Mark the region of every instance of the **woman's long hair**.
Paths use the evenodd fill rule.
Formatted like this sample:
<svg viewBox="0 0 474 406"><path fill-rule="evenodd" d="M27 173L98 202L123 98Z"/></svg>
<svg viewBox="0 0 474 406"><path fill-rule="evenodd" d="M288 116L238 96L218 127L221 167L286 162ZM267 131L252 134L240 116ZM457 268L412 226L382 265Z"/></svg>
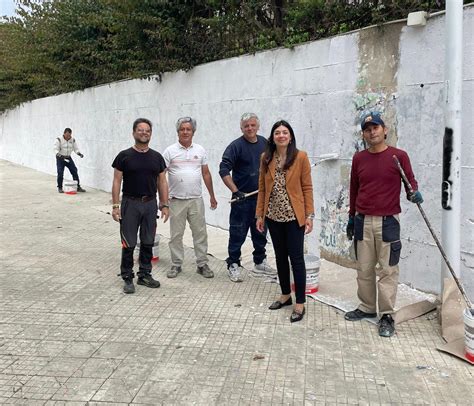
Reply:
<svg viewBox="0 0 474 406"><path fill-rule="evenodd" d="M279 120L273 125L267 144L263 157L263 162L266 170L268 170L268 166L274 156L276 149L276 145L274 141L274 133L277 128L281 126L285 127L289 130L291 137L290 143L287 148L287 153L286 160L283 166L283 170L287 170L294 162L298 152L296 145L296 141L293 129L287 121L283 120Z"/></svg>

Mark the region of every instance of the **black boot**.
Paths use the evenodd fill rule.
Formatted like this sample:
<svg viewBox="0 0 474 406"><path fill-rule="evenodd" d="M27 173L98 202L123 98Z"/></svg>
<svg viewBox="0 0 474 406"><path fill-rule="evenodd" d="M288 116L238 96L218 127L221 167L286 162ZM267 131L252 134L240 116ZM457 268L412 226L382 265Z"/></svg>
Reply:
<svg viewBox="0 0 474 406"><path fill-rule="evenodd" d="M160 282L152 278L151 274L146 274L148 275L140 276L138 278L137 284L145 286L151 288L156 288L160 287Z"/></svg>
<svg viewBox="0 0 474 406"><path fill-rule="evenodd" d="M124 281L123 292L127 294L131 294L135 293L135 287L133 281L133 279L125 279Z"/></svg>

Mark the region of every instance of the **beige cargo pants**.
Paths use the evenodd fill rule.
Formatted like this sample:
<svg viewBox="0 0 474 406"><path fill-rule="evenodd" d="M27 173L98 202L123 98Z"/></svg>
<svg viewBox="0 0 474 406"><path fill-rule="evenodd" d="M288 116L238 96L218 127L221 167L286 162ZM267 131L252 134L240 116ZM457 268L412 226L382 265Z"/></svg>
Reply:
<svg viewBox="0 0 474 406"><path fill-rule="evenodd" d="M197 266L200 267L208 263L207 253L208 247L208 239L205 218L205 210L204 203L202 198L195 198L191 199L170 199L170 238L169 247L171 255L172 265L178 266L182 266L184 259L184 253L183 238L186 226L186 222L188 222L192 233L194 249Z"/></svg>
<svg viewBox="0 0 474 406"><path fill-rule="evenodd" d="M368 313L377 313L377 306L379 314L390 314L394 311L399 275L399 269L398 265L401 249L399 216L373 216L357 214L355 218L355 225L354 234L357 260L359 265L357 275L358 290L357 294L360 301L359 309Z"/></svg>

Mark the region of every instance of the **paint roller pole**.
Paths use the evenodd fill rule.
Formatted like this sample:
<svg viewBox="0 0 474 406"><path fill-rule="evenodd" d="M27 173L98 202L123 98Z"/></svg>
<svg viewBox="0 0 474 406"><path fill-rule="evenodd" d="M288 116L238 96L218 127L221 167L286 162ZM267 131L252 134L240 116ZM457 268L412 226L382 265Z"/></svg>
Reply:
<svg viewBox="0 0 474 406"><path fill-rule="evenodd" d="M253 195L258 194L258 190L255 191L247 193L245 193L245 198L246 198ZM239 200L240 199L233 199L229 201L229 203L233 203Z"/></svg>
<svg viewBox="0 0 474 406"><path fill-rule="evenodd" d="M460 291L464 298L469 309L473 308L472 304L469 299L461 283L453 269L449 260L443 248L424 211L420 203L416 203L417 206L435 242L438 247L447 267L451 273ZM408 189L410 193L413 193L413 189L397 157L393 154L393 158L401 174L401 176Z"/></svg>
<svg viewBox="0 0 474 406"><path fill-rule="evenodd" d="M446 14L445 95L445 131L443 141L442 195L442 218L441 239L453 269L458 277L460 273L461 200L461 142L462 120L462 72L463 22L463 0L451 0L446 2ZM446 265L442 264L441 285L443 290L444 279L448 273Z"/></svg>

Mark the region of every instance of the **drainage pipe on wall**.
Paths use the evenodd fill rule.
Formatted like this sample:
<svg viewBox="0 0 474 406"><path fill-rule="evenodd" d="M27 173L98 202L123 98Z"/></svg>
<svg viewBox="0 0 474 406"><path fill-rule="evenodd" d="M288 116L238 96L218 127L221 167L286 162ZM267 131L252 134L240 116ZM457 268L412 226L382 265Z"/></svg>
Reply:
<svg viewBox="0 0 474 406"><path fill-rule="evenodd" d="M445 93L446 98L445 113L445 130L443 142L442 198L442 244L457 277L460 273L460 250L461 206L461 151L462 101L463 17L463 0L447 0L446 5L446 28ZM442 261L441 284L443 292L443 280L449 273L444 261Z"/></svg>

